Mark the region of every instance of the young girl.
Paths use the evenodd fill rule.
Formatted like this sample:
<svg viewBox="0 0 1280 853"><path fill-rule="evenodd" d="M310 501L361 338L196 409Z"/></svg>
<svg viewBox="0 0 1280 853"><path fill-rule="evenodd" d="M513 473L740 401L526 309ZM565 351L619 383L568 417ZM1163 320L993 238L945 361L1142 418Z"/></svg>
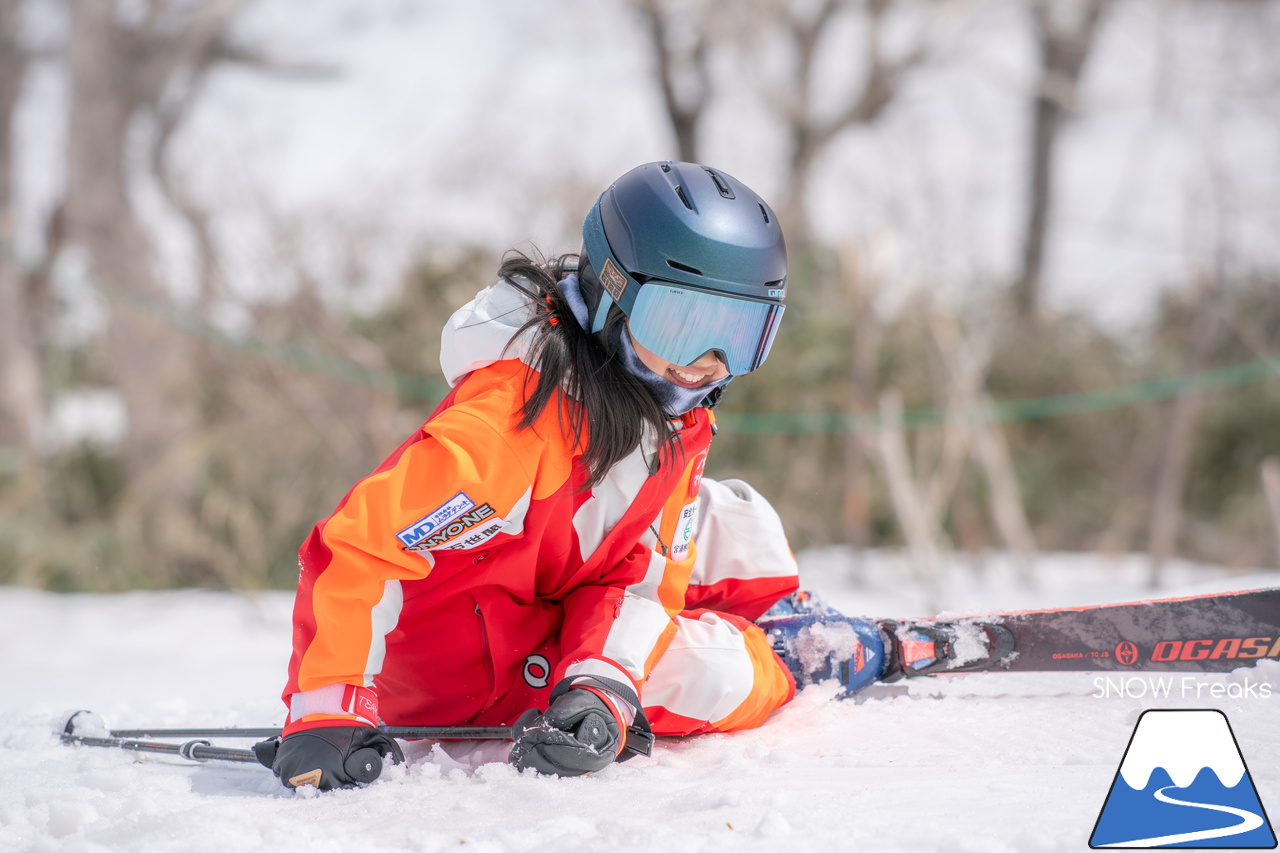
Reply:
<svg viewBox="0 0 1280 853"><path fill-rule="evenodd" d="M273 767L286 786L346 787L357 781L345 762L360 749L401 757L396 744L375 725L519 724L510 763L554 775L579 775L646 751L653 736L751 729L794 695L796 681L753 620L797 587L797 568L775 511L744 482L705 480L702 472L715 427L712 409L730 380L763 364L783 313L788 271L783 236L773 212L756 193L724 172L694 164L661 161L632 169L602 194L585 219L582 254L540 263L515 253L503 262L499 280L455 314L443 332L442 366L453 390L421 428L353 489L302 545L286 703L290 711Z"/></svg>

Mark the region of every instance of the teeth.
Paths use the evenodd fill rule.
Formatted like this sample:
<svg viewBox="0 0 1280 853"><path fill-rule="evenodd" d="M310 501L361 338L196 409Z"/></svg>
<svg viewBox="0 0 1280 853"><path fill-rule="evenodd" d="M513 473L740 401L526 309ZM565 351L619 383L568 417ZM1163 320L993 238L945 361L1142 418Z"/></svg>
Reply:
<svg viewBox="0 0 1280 853"><path fill-rule="evenodd" d="M673 368L672 371L675 376L684 382L693 383L700 382L703 378L703 376L699 374L688 374Z"/></svg>

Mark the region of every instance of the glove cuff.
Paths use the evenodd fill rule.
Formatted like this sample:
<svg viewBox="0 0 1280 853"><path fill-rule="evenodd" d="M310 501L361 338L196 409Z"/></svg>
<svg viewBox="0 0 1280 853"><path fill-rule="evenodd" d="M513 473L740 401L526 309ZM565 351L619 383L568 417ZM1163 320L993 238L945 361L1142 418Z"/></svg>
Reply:
<svg viewBox="0 0 1280 853"><path fill-rule="evenodd" d="M292 734L297 731L324 726L356 725L376 727L378 723L378 696L372 689L343 683L338 683L315 689L294 693L288 697L290 711L282 735Z"/></svg>

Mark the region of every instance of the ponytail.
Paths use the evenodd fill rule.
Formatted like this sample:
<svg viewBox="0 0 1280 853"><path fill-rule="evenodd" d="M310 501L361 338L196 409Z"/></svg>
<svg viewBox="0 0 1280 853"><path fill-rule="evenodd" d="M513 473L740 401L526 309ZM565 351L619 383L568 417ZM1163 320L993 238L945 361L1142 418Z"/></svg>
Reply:
<svg viewBox="0 0 1280 853"><path fill-rule="evenodd" d="M640 447L648 434L661 437L658 453L672 452L671 432L661 406L647 388L626 370L611 342L614 328L626 320L619 310L612 311L602 332L595 336L580 326L558 283L576 268L577 256L569 254L546 260L533 258L514 250L506 254L497 274L508 283L525 294L536 309L533 317L512 337L513 341L539 326L527 356L538 378L530 389L531 374L526 377L525 398L517 428L528 429L538 420L553 399L558 399L558 418L561 429L579 451L587 476L584 491L598 484L613 467Z"/></svg>

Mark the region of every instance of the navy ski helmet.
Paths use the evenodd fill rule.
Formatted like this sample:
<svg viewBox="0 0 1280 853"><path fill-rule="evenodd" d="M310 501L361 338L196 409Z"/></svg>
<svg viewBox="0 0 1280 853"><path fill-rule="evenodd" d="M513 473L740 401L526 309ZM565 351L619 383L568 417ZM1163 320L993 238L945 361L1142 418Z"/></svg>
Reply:
<svg viewBox="0 0 1280 853"><path fill-rule="evenodd" d="M724 172L697 164L666 161L646 164L629 171L603 192L585 219L579 270L590 309L589 330L600 331L614 305L626 316L631 334L641 345L673 364L688 365L709 351L717 352L734 376L754 370L766 359L781 319L787 279L787 261L783 235L773 211L754 191Z"/></svg>

